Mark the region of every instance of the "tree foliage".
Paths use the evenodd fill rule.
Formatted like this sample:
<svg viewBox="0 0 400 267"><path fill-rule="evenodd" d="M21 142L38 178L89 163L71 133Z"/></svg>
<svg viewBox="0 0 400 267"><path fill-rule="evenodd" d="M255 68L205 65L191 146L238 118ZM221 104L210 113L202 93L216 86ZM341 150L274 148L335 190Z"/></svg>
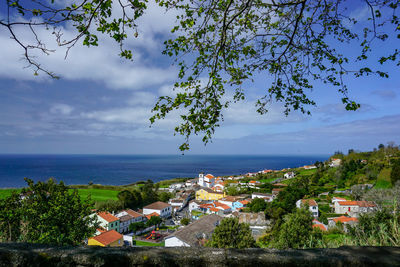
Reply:
<svg viewBox="0 0 400 267"><path fill-rule="evenodd" d="M393 186L398 182L396 181L400 181L400 161L398 158L397 161L396 159L392 165L392 168L390 176L390 179Z"/></svg>
<svg viewBox="0 0 400 267"><path fill-rule="evenodd" d="M282 224L278 235L274 242L273 246L281 249L292 248L299 248L312 247L311 243L314 235L313 234L312 222L313 218L309 210L302 208L303 209L298 209L293 213L286 215L284 219L284 223Z"/></svg>
<svg viewBox="0 0 400 267"><path fill-rule="evenodd" d="M10 197L0 201L0 236L3 241L14 241L66 245L75 245L83 243L84 239L88 238L94 234L96 227L96 223L95 218L90 217L92 204L89 198L82 201L76 190L70 190L65 186L63 182L57 183L54 179L50 179L46 182L39 182L35 183L31 180L26 178L25 179L29 186L23 189L20 195L13 193Z"/></svg>
<svg viewBox="0 0 400 267"><path fill-rule="evenodd" d="M388 78L388 73L370 66L378 64L384 64L391 61L398 63L400 50L379 49L373 58L371 54L378 41L397 40L400 21L398 0L364 0L364 7L368 12L365 20L360 18L352 5L354 1L336 0L317 1L297 0L278 0L272 1L250 0L241 1L227 0L155 0L161 7L178 12L177 23L171 30L173 38L165 41L164 54L175 58L179 72L174 88L179 89L174 97L162 96L153 108L154 116L150 119L152 123L176 109L183 109L182 123L174 130L185 137L185 142L180 146L181 150L189 149L189 137L194 134L202 134L204 143L209 142L215 130L223 120L223 111L234 102L245 99L245 87L260 74L266 77L265 94L256 102L257 112L261 114L267 113L271 101L282 102L285 115L295 110L310 114L309 107L316 104L309 94L314 86L314 80L336 87L347 110L356 110L360 105L350 98L344 80L346 75L362 76L375 75ZM33 56L33 49L48 54L52 52L35 32L40 26L51 30L60 46L67 47L67 52L80 40L87 46L98 46L98 34L107 34L120 45L120 57L132 59L132 51L124 47L124 43L129 36L138 37L138 19L145 14L148 0L78 0L68 1L62 6L59 1L36 0L32 1L6 0L7 11L0 23L21 48L29 65L34 67L34 74L43 71L56 78L56 75L42 66ZM14 30L18 26L26 26L35 36L33 43L28 43ZM67 22L75 28L76 35L65 41L61 30ZM359 49L358 53L344 53L349 46ZM233 91L232 97L226 97L227 91Z"/></svg>
<svg viewBox="0 0 400 267"><path fill-rule="evenodd" d="M248 224L240 223L237 218L224 218L220 223L215 229L211 239L208 243L208 246L212 247L221 248L247 248L256 247L256 243L253 237L252 237L250 228Z"/></svg>

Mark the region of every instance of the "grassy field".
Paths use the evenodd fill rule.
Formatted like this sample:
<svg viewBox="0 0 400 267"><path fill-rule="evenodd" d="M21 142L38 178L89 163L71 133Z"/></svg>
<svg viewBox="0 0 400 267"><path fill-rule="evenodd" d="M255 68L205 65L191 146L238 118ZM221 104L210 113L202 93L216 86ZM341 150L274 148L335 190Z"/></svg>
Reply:
<svg viewBox="0 0 400 267"><path fill-rule="evenodd" d="M145 241L135 240L136 244L136 246L155 246L164 247L165 245L165 241L164 241L160 243L144 242Z"/></svg>
<svg viewBox="0 0 400 267"><path fill-rule="evenodd" d="M377 178L377 181L374 187L380 189L384 189L393 187L392 186L390 180L390 176L391 170L387 168L383 168L385 169L382 169Z"/></svg>
<svg viewBox="0 0 400 267"><path fill-rule="evenodd" d="M0 189L0 199L3 199L11 195L12 191L17 190L19 192L22 190L20 189Z"/></svg>
<svg viewBox="0 0 400 267"><path fill-rule="evenodd" d="M117 194L121 191L112 190L100 189L78 189L78 192L81 198L88 198L86 197L90 194L91 195L91 199L95 201L115 200L119 199L117 198Z"/></svg>
<svg viewBox="0 0 400 267"><path fill-rule="evenodd" d="M117 195L120 191L113 190L97 189L78 189L78 192L81 197L82 198L86 198L89 194L91 195L91 199L95 201L102 201L111 199L114 200L118 200ZM3 199L11 195L12 190L16 190L20 193L21 189L0 189L0 199Z"/></svg>
<svg viewBox="0 0 400 267"><path fill-rule="evenodd" d="M316 169L309 169L307 170L303 169L299 169L299 174L302 175L311 175L315 173L316 171Z"/></svg>
<svg viewBox="0 0 400 267"><path fill-rule="evenodd" d="M277 179L279 178L268 178L270 179L266 179L258 180L262 183L270 183L276 180Z"/></svg>

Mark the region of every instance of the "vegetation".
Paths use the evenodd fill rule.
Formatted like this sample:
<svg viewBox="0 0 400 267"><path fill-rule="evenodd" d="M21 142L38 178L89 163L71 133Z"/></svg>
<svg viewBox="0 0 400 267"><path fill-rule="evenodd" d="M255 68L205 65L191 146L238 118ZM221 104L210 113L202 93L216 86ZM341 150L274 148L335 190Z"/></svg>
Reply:
<svg viewBox="0 0 400 267"><path fill-rule="evenodd" d="M271 2L259 1L234 1L226 0L216 1L154 0L158 5L169 11L178 13L176 24L171 30L173 38L165 41L164 54L176 59L179 70L174 87L178 89L175 97L162 96L153 109L155 115L150 118L151 122L164 118L172 111L181 108L186 113L181 116L182 122L174 130L185 137L185 142L180 146L181 150L189 149L189 136L203 133L203 141L207 143L223 119L223 111L234 102L245 99L245 86L254 80L256 72L271 78L271 82L265 85L265 95L256 101L257 113L266 114L271 100L282 103L285 115L295 110L310 114L310 107L316 104L308 95L313 86L313 81L321 82L337 89L346 110L356 110L361 106L348 97L344 76L349 75L360 77L374 74L380 77L389 77L385 70L375 67L391 62L398 63L399 50L378 49L381 42L400 38L396 33L400 21L398 1L367 1L360 7L369 11L362 18L353 9L350 1L309 1L279 0ZM137 37L140 30L139 19L146 14L147 1L78 0L61 4L57 1L32 1L28 4L22 0L7 1L8 11L0 22L21 49L29 66L33 67L34 76L42 72L55 78L59 77L42 66L35 56L37 52L48 54L52 52L39 37L38 29L51 29L58 45L66 47L68 52L79 40L86 46L99 46L99 34L106 34L120 46L119 56L131 60L134 54L123 45L129 37ZM15 29L15 25L26 28L35 37L31 43ZM66 39L62 29L69 22L76 34ZM345 47L350 46L360 50L348 52ZM226 91L233 91L232 97L226 98ZM371 57L372 50L377 54Z"/></svg>
<svg viewBox="0 0 400 267"><path fill-rule="evenodd" d="M28 184L27 188L22 189L21 195L14 191L8 198L0 200L0 239L3 241L41 243L63 245L75 245L82 244L85 238L92 236L96 229L96 223L95 218L90 217L92 204L90 198L83 200L79 197L77 191L70 191L62 182L58 183L55 180L51 179L46 182L39 182L35 184L32 180L25 178Z"/></svg>
<svg viewBox="0 0 400 267"><path fill-rule="evenodd" d="M222 248L247 248L256 247L256 243L254 239L251 234L251 231L248 224L239 223L238 218L224 218L220 223L215 229L211 239L207 244L207 245L211 247Z"/></svg>
<svg viewBox="0 0 400 267"><path fill-rule="evenodd" d="M185 226L188 225L190 223L190 219L188 218L182 218L180 222L182 226L183 225Z"/></svg>

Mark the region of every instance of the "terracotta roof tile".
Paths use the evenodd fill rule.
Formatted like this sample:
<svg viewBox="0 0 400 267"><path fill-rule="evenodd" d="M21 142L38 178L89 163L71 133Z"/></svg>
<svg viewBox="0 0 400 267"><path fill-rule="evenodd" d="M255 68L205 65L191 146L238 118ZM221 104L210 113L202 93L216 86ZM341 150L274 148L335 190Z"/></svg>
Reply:
<svg viewBox="0 0 400 267"><path fill-rule="evenodd" d="M106 246L118 240L123 238L123 235L114 230L112 230L102 233L100 235L90 238L97 241Z"/></svg>
<svg viewBox="0 0 400 267"><path fill-rule="evenodd" d="M302 204L305 204L303 205L308 204L310 206L318 206L317 202L313 199L302 199Z"/></svg>
<svg viewBox="0 0 400 267"><path fill-rule="evenodd" d="M128 210L125 210L128 214L135 218L142 217L143 217L143 214L140 213L132 210L130 209L126 209Z"/></svg>
<svg viewBox="0 0 400 267"><path fill-rule="evenodd" d="M116 217L108 212L99 212L96 214L105 220L110 223L116 221L117 221L120 219Z"/></svg>
<svg viewBox="0 0 400 267"><path fill-rule="evenodd" d="M144 207L142 208L144 209L148 209L161 210L170 206L169 204L164 202L158 201L156 202L155 202Z"/></svg>
<svg viewBox="0 0 400 267"><path fill-rule="evenodd" d="M342 217L333 218L333 220L335 223L338 222L342 222L342 223L354 221L354 222L358 222L358 219L353 217L340 216Z"/></svg>
<svg viewBox="0 0 400 267"><path fill-rule="evenodd" d="M145 216L145 217L150 220L151 217L156 216L160 216L158 213L154 212L152 213Z"/></svg>

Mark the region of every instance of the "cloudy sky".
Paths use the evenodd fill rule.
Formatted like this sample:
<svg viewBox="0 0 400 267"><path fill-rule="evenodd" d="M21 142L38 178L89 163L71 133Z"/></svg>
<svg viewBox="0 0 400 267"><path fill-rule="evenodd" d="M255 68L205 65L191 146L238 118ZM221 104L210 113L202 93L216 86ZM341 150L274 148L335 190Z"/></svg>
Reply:
<svg viewBox="0 0 400 267"><path fill-rule="evenodd" d="M150 3L146 16L141 19L138 38L131 38L128 43L135 53L133 62L119 59L118 48L111 40L101 37L100 46L88 48L76 44L65 60L65 50L58 48L50 31L42 30L38 32L39 36L57 51L47 56L39 54L37 59L47 68L60 75L61 79L53 80L43 74L35 77L22 58L22 50L10 37L5 27L0 28L0 153L111 154L180 154L178 147L184 140L181 136L174 136L173 128L179 123L179 115L174 113L150 128L151 109L158 96L174 94L171 89L177 74L177 69L169 58L162 55L163 41L167 38L176 14L168 13ZM282 114L283 108L279 103L271 103L270 112L263 116L256 114L254 104L256 99L264 94L269 85L268 79L261 75L246 88L246 101L235 104L223 113L225 120L214 136L212 143L204 147L199 138L191 138L191 150L186 154L329 154L340 149L345 152L349 149L368 150L391 141L400 142L400 107L399 102L400 68L389 64L384 68L391 74L389 79L370 77L358 79L347 77L351 97L363 105L358 111L346 111L335 88L316 83L314 90L310 94L317 103L310 116L294 112L287 117ZM398 47L398 43L390 41L377 45L376 50ZM18 34L27 40L32 37L26 29L17 29ZM72 28L65 26L64 37L73 36ZM355 12L361 17L366 13L363 8L354 8ZM351 47L345 50L352 53Z"/></svg>

